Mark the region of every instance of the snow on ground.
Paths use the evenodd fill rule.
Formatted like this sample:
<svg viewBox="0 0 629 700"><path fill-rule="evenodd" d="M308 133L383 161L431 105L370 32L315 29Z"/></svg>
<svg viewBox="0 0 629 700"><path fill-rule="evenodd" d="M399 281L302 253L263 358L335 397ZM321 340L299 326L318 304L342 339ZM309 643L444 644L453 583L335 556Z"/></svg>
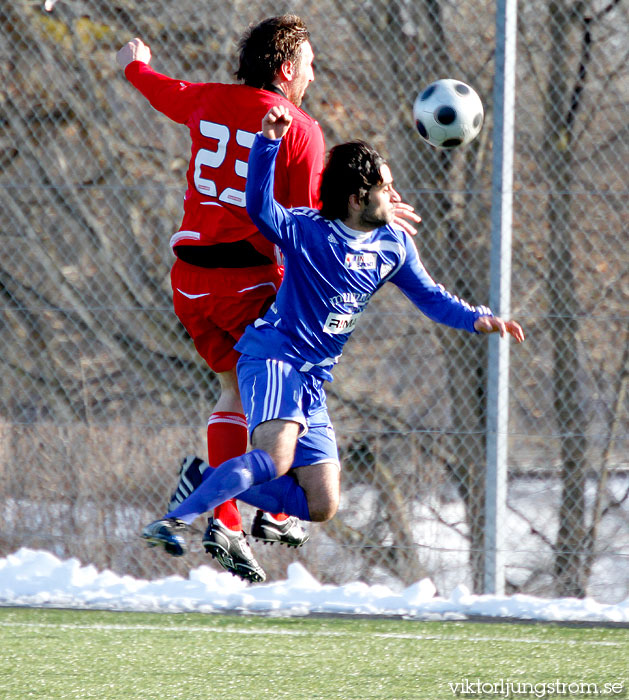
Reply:
<svg viewBox="0 0 629 700"><path fill-rule="evenodd" d="M188 578L173 576L153 581L141 580L82 565L77 559L61 560L49 552L23 548L0 560L0 605L157 612L245 613L296 616L313 613L387 615L403 616L413 619L463 619L467 617L514 618L526 620L629 623L629 599L613 605L599 603L591 599L544 599L522 594L510 596L474 595L463 585L457 586L448 598L437 596L432 582L426 578L396 594L386 586L354 582L339 586L319 583L300 563L289 564L286 581L249 585L224 572L220 573L205 565L191 571Z"/></svg>

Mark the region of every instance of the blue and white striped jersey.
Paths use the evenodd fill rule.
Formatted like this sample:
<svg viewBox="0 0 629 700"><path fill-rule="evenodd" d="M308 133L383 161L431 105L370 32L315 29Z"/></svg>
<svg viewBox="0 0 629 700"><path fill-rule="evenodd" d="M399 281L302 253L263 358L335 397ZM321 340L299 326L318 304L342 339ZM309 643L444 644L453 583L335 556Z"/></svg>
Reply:
<svg viewBox="0 0 629 700"><path fill-rule="evenodd" d="M246 189L247 211L261 232L282 250L285 267L284 278L275 302L263 317L249 326L235 347L239 352L256 357L285 360L303 372L309 372L323 380L332 381L331 367L338 362L345 345L373 294L386 282L392 282L429 318L452 327L474 332L473 324L479 316L492 314L487 307L474 307L456 297L434 282L423 267L414 244L404 231L391 225L386 225L367 233L350 229L337 220L324 219L317 210L309 208L286 209L273 199L274 164L280 141L267 139L259 132L250 151Z"/></svg>

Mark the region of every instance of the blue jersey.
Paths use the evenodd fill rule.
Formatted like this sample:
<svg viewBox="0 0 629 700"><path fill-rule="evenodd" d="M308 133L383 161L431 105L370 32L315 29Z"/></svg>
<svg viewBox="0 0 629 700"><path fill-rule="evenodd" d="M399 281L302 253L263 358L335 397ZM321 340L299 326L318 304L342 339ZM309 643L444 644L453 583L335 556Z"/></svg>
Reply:
<svg viewBox="0 0 629 700"><path fill-rule="evenodd" d="M404 231L388 224L367 233L350 229L337 220L328 220L311 208L286 209L273 199L274 163L281 140L270 140L258 133L249 157L246 190L247 211L260 231L282 250L285 267L284 278L275 302L263 317L249 326L235 347L241 353L260 358L270 358L287 361L301 371L310 373L323 380L332 381L331 367L338 362L345 345L373 294L386 282L393 282L428 318L452 327L474 332L474 323L479 316L492 314L487 307L474 307L456 297L434 282L423 267L414 244Z"/></svg>

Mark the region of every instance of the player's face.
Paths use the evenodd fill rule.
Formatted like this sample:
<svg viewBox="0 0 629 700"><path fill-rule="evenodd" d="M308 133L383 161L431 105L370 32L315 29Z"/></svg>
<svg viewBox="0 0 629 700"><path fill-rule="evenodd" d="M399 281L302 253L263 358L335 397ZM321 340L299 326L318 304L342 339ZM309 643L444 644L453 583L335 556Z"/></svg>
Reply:
<svg viewBox="0 0 629 700"><path fill-rule="evenodd" d="M393 181L390 169L387 164L382 164L380 171L382 182L372 187L369 192L369 199L363 206L360 216L360 222L363 226L374 228L390 223L394 219L395 213L395 204L401 202L401 198L393 186Z"/></svg>
<svg viewBox="0 0 629 700"><path fill-rule="evenodd" d="M301 46L301 50L296 64L294 77L289 86L287 96L290 101L298 107L301 105L305 92L310 82L314 81L314 69L313 67L314 55L312 47L307 40Z"/></svg>

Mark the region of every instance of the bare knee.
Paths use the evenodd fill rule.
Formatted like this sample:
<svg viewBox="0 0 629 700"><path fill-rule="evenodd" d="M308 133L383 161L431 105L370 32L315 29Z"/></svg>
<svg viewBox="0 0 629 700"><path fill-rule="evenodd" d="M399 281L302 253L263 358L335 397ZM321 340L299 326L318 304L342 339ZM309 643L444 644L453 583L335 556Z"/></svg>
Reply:
<svg viewBox="0 0 629 700"><path fill-rule="evenodd" d="M334 517L338 509L340 497L340 474L338 465L334 463L320 463L296 468L295 472L298 482L305 492L311 521L316 522L325 522Z"/></svg>
<svg viewBox="0 0 629 700"><path fill-rule="evenodd" d="M316 498L311 501L311 497L308 497L308 503L310 518L311 522L325 522L331 520L336 515L338 508L338 499L330 499Z"/></svg>
<svg viewBox="0 0 629 700"><path fill-rule="evenodd" d="M259 424L252 433L252 446L257 449L261 449L268 453L275 464L278 476L287 473L292 465L298 438L301 427L297 422L280 419L274 419Z"/></svg>

